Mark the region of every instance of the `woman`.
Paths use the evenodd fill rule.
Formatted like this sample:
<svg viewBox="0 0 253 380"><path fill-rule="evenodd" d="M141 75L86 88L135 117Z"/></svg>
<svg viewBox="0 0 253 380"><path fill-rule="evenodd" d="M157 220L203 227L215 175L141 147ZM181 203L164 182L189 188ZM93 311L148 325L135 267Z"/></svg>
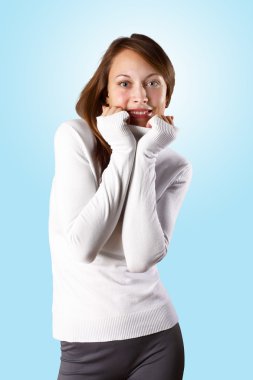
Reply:
<svg viewBox="0 0 253 380"><path fill-rule="evenodd" d="M171 149L169 145L176 137L178 130L171 117L164 115L165 108L169 105L175 82L175 73L171 61L161 47L148 36L133 33L130 37L121 37L113 41L105 53L96 72L84 88L76 105L76 110L80 118L66 121L57 128L54 139L55 159L55 170L50 197L49 238L52 261L53 283L53 337L61 342L61 361L58 380L138 380L182 380L184 368L184 346L177 315L166 289L161 282L156 264L164 258L168 250L177 216L190 183L192 175L192 165L187 159Z"/></svg>

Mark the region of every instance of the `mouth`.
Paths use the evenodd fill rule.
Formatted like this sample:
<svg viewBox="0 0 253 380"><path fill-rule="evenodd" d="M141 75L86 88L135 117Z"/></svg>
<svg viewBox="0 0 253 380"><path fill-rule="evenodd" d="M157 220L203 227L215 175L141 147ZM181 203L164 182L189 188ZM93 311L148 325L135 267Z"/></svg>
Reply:
<svg viewBox="0 0 253 380"><path fill-rule="evenodd" d="M131 117L135 119L144 118L150 118L152 114L152 109L146 109L141 108L137 109L133 109L127 110Z"/></svg>

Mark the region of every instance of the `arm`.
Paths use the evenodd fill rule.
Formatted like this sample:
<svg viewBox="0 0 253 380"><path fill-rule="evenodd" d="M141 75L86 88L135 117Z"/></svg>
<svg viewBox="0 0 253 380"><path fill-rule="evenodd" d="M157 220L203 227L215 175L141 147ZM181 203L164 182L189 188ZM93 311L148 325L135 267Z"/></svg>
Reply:
<svg viewBox="0 0 253 380"><path fill-rule="evenodd" d="M180 169L173 183L167 187L158 201L156 203L155 178L156 180L155 165L157 156L160 151L174 139L178 129L156 117L151 122L152 130L139 140L136 151L136 154L132 176L130 183L126 203L122 231L122 238L124 251L128 268L132 272L144 272L160 261L165 257L179 211L190 183L192 172L192 167L190 162Z"/></svg>
<svg viewBox="0 0 253 380"><path fill-rule="evenodd" d="M85 153L86 148L79 134L70 126L63 124L56 130L54 143L55 149L55 175L54 179L55 193L55 198L60 226L60 233L69 246L70 257L78 261L88 263L92 262L100 249L108 239L113 231L118 221L124 201L133 165L136 145L135 138L129 130L125 122L128 117L127 112L123 111L107 116L101 116L97 117L98 128L104 137L110 143L112 150L109 164L102 174L102 180L98 188Z"/></svg>

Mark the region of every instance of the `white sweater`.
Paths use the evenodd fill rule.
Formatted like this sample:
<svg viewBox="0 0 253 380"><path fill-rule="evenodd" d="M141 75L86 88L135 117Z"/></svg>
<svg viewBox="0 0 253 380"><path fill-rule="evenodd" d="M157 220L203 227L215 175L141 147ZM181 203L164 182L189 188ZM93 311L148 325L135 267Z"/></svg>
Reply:
<svg viewBox="0 0 253 380"><path fill-rule="evenodd" d="M49 240L51 255L53 282L53 337L58 340L73 342L97 342L128 339L150 334L171 328L178 322L178 317L167 291L161 282L156 264L164 258L168 250L177 216L192 178L192 166L190 162L169 147L179 129L170 125L156 115L149 120L153 128L146 128L127 124L128 112L122 111L111 115L97 117L97 125L100 132L113 149L109 164L102 174L95 157L96 140L86 121L79 119L68 120L57 127L54 138L55 169L50 196L49 213Z"/></svg>

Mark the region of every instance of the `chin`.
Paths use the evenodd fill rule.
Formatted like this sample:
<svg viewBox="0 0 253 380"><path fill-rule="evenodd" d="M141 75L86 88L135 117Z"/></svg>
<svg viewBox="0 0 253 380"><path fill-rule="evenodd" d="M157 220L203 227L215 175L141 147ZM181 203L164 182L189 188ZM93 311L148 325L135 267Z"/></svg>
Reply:
<svg viewBox="0 0 253 380"><path fill-rule="evenodd" d="M153 116L151 116L147 118L141 120L141 119L130 118L129 120L129 124L140 126L142 127L146 127L148 122L151 118Z"/></svg>

